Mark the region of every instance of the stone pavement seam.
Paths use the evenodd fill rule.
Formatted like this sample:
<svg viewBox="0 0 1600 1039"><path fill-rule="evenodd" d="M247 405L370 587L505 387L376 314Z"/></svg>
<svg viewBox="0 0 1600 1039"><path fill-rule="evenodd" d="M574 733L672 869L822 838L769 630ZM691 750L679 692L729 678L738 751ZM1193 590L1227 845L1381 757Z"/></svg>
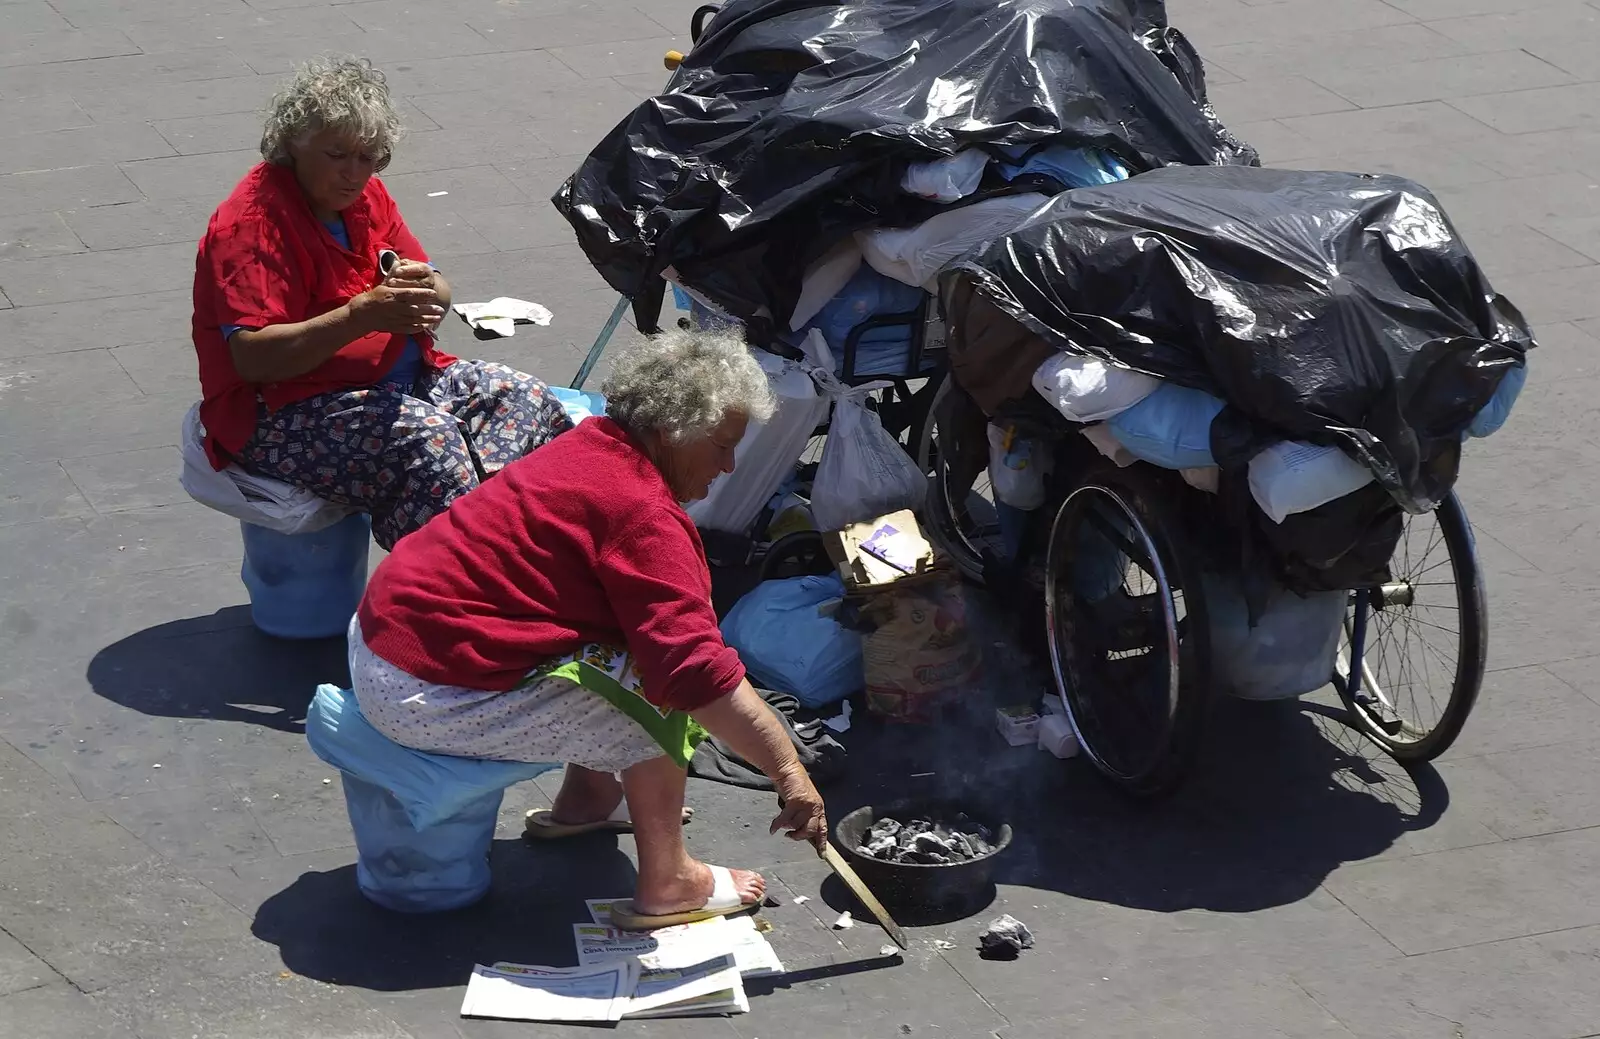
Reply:
<svg viewBox="0 0 1600 1039"><path fill-rule="evenodd" d="M0 1006L3 1006L3 999L11 995L62 982L81 994L85 991L70 978L61 972L23 939L6 928L3 923L0 923L0 934L11 940L46 967L54 976L55 980L42 979L35 984L0 995Z"/></svg>

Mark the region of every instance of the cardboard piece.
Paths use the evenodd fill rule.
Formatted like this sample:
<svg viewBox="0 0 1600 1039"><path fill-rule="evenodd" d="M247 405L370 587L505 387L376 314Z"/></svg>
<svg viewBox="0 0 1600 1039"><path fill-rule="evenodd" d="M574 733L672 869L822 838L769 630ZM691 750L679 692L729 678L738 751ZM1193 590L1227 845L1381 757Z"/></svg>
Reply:
<svg viewBox="0 0 1600 1039"><path fill-rule="evenodd" d="M922 535L912 511L902 510L862 523L854 524L839 531L824 534L824 546L850 592L874 592L908 579L942 571L931 544Z"/></svg>

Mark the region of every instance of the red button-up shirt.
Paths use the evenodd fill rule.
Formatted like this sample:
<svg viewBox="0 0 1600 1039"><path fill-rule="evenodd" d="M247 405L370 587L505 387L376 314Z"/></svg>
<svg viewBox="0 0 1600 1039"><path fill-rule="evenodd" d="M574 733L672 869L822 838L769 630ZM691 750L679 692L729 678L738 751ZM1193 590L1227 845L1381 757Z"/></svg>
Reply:
<svg viewBox="0 0 1600 1039"><path fill-rule="evenodd" d="M213 464L220 469L251 438L258 421L258 396L270 411L322 393L373 385L400 358L408 337L379 331L352 341L313 371L294 378L266 384L245 383L238 375L222 331L225 326L259 328L308 320L345 304L379 283L378 252L389 248L405 259L427 262L428 256L405 224L393 200L377 177L371 178L361 197L341 213L351 246L344 249L313 214L291 168L262 163L250 171L215 212L199 245L194 284L193 338L198 357L203 399L200 415L208 435L206 447ZM435 349L431 336L419 336L425 366L442 369L456 359Z"/></svg>

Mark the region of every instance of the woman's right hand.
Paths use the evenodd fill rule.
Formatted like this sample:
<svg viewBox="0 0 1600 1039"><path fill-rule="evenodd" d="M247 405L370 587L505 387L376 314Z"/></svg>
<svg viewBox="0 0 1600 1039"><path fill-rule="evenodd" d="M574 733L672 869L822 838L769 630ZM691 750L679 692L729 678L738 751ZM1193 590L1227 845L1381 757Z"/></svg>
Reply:
<svg viewBox="0 0 1600 1039"><path fill-rule="evenodd" d="M797 767L779 776L775 782L781 811L771 824L771 834L785 830L791 839L810 843L820 852L828 838L828 830L824 802L803 767Z"/></svg>
<svg viewBox="0 0 1600 1039"><path fill-rule="evenodd" d="M365 333L386 332L397 334L414 334L430 332L436 327L444 312L436 293L431 288L391 286L384 283L353 298L348 305L352 319Z"/></svg>

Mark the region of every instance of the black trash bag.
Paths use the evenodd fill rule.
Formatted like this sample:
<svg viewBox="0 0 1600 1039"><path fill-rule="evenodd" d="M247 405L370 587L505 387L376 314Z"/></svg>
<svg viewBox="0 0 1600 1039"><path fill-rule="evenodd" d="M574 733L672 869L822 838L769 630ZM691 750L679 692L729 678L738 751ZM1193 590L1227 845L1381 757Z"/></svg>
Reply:
<svg viewBox="0 0 1600 1039"><path fill-rule="evenodd" d="M1255 152L1225 131L1206 102L1200 60L1181 34L1167 25L1162 0L731 0L714 18L663 94L644 103L606 137L551 200L577 231L579 244L611 286L631 299L670 266L682 282L748 324L760 343L788 324L806 267L851 232L870 225L901 226L921 222L938 209L898 189L906 166L977 145L1029 145L1043 141L1106 149L1135 171L1176 163L1255 163Z"/></svg>
<svg viewBox="0 0 1600 1039"><path fill-rule="evenodd" d="M1291 439L1338 446L1366 465L1397 504L1410 512L1428 512L1449 492L1456 478L1464 432L1510 370L1522 365L1535 340L1519 312L1494 290L1429 191L1400 177L1233 167L1169 167L1113 185L1076 190L1056 198L1023 226L962 259L941 278L953 372L985 365L985 339L996 340L991 354L1012 349L1013 330L994 328L1003 313L1058 349L1084 352L1218 396L1230 407L1212 428L1212 451L1224 468L1242 465L1267 442Z"/></svg>

